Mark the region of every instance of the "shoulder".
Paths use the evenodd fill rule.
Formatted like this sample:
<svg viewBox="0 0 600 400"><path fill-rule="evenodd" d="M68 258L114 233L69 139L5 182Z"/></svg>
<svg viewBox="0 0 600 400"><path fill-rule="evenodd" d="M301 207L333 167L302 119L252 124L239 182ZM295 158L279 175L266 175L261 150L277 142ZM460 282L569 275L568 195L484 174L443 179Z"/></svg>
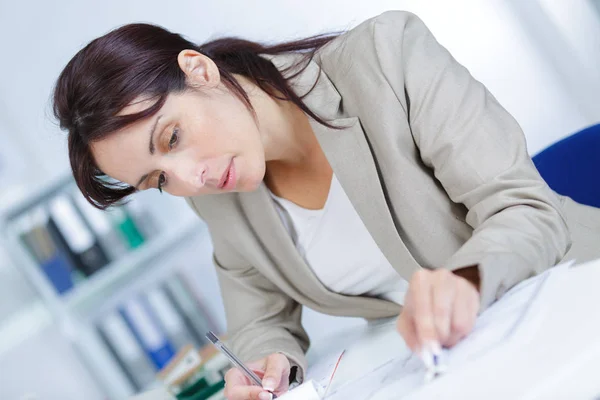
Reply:
<svg viewBox="0 0 600 400"><path fill-rule="evenodd" d="M402 87L402 82L396 82L409 75L408 71L409 66L416 68L413 72L418 73L423 64L427 64L427 58L436 56L439 48L433 45L435 41L430 32L421 19L415 14L404 11L388 11L365 21L337 37L321 49L315 57L315 61L338 89L342 86L351 86L356 91L368 90L376 84L392 80L398 87ZM409 58L416 53L425 55L418 62L408 63Z"/></svg>
<svg viewBox="0 0 600 400"><path fill-rule="evenodd" d="M418 34L423 34L428 31L422 20L416 14L406 11L388 11L368 19L342 34L333 40L320 51L319 55L322 61L326 63L329 59L354 58L354 62L359 62L365 59L365 54L371 54L377 52L381 48L393 46L406 39L411 40L418 40Z"/></svg>

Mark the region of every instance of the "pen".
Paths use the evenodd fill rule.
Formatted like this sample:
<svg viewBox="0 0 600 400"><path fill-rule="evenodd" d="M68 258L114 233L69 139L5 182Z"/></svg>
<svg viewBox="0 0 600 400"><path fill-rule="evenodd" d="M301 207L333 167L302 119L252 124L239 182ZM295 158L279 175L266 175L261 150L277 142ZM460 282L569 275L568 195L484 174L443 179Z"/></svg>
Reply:
<svg viewBox="0 0 600 400"><path fill-rule="evenodd" d="M225 346L211 330L205 335L217 349L221 351L227 357L233 365L241 370L252 382L258 386L262 387L262 382L260 378L250 369L230 350ZM273 399L278 397L272 392Z"/></svg>

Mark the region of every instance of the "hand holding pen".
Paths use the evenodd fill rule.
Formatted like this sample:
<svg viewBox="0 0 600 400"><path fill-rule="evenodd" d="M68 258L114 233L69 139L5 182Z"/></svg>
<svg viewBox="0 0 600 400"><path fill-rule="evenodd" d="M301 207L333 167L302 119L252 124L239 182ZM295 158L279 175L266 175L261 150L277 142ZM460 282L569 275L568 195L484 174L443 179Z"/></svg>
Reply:
<svg viewBox="0 0 600 400"><path fill-rule="evenodd" d="M451 348L472 331L480 305L479 285L476 267L471 267L452 272L444 269L432 270L423 269L415 273L411 278L404 302L404 307L397 321L397 328L409 348L421 357L428 370L428 378L433 377L442 372L443 366L440 362L442 355L442 347Z"/></svg>
<svg viewBox="0 0 600 400"><path fill-rule="evenodd" d="M248 399L257 400L267 400L274 399L288 391L289 386L290 364L286 356L280 353L274 353L262 359L249 363L245 364L210 331L206 336L222 353L228 357L234 367L228 371L225 377L225 397L229 400L244 400Z"/></svg>

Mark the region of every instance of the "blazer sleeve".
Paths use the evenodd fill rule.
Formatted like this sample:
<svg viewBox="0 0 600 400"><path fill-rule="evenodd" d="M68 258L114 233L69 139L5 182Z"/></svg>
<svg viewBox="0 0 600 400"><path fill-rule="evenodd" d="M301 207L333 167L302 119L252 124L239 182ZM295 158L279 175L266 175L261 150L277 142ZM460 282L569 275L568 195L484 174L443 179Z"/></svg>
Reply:
<svg viewBox="0 0 600 400"><path fill-rule="evenodd" d="M387 12L373 20L372 34L380 68L399 100L423 162L430 167L452 201L464 204L468 210L466 221L474 230L472 236L442 267L452 270L474 265L478 266L481 282L481 309L485 308L515 284L552 266L561 260L571 245L569 233L558 196L549 188L537 171L528 154L523 133L519 125L479 81L473 78L467 69L458 63L444 47L440 45L422 21L410 12Z"/></svg>
<svg viewBox="0 0 600 400"><path fill-rule="evenodd" d="M291 377L301 382L307 367L305 353L309 345L309 338L301 324L302 306L287 295L255 268L247 263L238 252L208 225L213 245L213 262L215 266L224 304L227 324L227 342L233 352L245 362L257 360L273 353L282 353L289 359L292 367ZM188 200L194 211L201 217L200 213L192 201Z"/></svg>

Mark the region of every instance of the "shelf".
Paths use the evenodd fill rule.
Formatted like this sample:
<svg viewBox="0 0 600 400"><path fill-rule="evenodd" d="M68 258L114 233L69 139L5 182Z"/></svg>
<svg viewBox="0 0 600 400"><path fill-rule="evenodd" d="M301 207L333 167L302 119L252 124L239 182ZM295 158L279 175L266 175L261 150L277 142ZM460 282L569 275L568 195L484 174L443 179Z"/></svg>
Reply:
<svg viewBox="0 0 600 400"><path fill-rule="evenodd" d="M29 338L37 334L52 323L52 316L42 301L37 300L24 306L20 309L4 320L0 321L0 355L11 350L16 348L20 344Z"/></svg>
<svg viewBox="0 0 600 400"><path fill-rule="evenodd" d="M143 245L97 272L89 278L76 286L62 297L66 307L69 311L83 313L106 301L107 297L147 271L149 264L153 263L165 253L170 251L185 239L203 231L204 226L198 218L184 223L177 228L155 237L151 239Z"/></svg>
<svg viewBox="0 0 600 400"><path fill-rule="evenodd" d="M149 286L160 283L170 274L174 274L179 262L186 262L188 249L193 252L199 244L205 244L208 237L206 225L188 208L180 208L180 204L147 198L146 212L155 219L156 226L164 227L140 246L128 252L87 278L79 281L64 295L59 294L22 241L19 236L22 221L19 216L30 208L42 204L59 193L72 193L75 186L72 176L63 174L39 183L27 182L0 197L0 246L5 246L10 260L34 287L40 298L0 322L0 354L9 351L34 335L41 334L50 326L55 326L60 335L72 346L79 359L108 398L120 399L129 397L132 387L96 330L95 323L107 312L113 310L133 295L139 294Z"/></svg>
<svg viewBox="0 0 600 400"><path fill-rule="evenodd" d="M0 218L5 224L25 211L51 197L68 189L71 185L75 185L74 180L70 174L56 177L41 184L35 185L31 183L26 183L22 186L11 188L10 194L5 194L0 203Z"/></svg>

